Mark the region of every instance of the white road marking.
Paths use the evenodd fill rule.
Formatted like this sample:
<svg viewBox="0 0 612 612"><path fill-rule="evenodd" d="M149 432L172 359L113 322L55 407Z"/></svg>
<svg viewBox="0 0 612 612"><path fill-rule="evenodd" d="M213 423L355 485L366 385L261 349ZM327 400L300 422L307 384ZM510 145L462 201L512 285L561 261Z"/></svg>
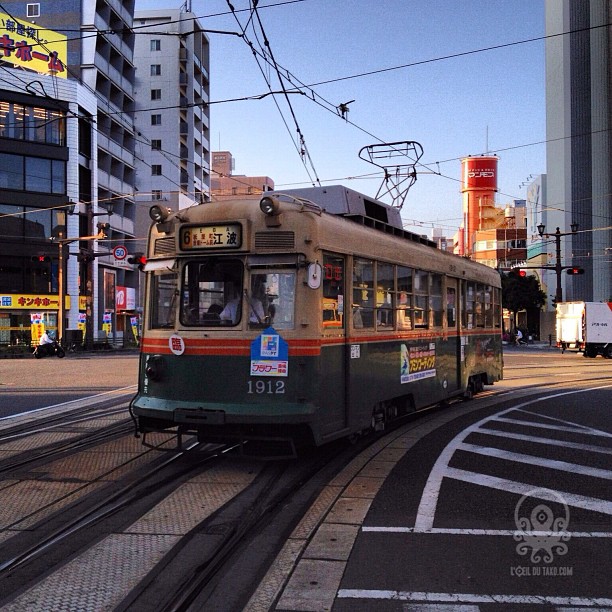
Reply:
<svg viewBox="0 0 612 612"><path fill-rule="evenodd" d="M541 489L535 489L530 485L523 483L487 475L451 468L447 468L445 477L495 489L522 495L530 490L530 497L537 497L538 490L546 494L547 490ZM562 491L558 491L567 505L576 507L587 510L604 514L612 515L612 501L578 495L571 493ZM539 498L550 501L550 495L543 495ZM431 528L427 529L420 528L418 531L430 531Z"/></svg>
<svg viewBox="0 0 612 612"><path fill-rule="evenodd" d="M554 460L536 456L504 450L496 448L470 444L466 443L462 443L457 446L458 450L520 463L526 464L589 476L604 479L612 480L612 471L604 469L590 467L582 465L558 460Z"/></svg>
<svg viewBox="0 0 612 612"><path fill-rule="evenodd" d="M554 430L557 431L562 431L587 435L593 435L605 437L612 437L612 434L598 430L596 430L576 424L573 426L561 426L517 419L507 418L498 418L494 420L497 423L508 423L516 425L524 425L530 427Z"/></svg>
<svg viewBox="0 0 612 612"><path fill-rule="evenodd" d="M454 535L458 535L506 537L515 537L517 534L535 537L557 537L568 535L572 538L612 538L612 532L575 532L567 531L563 532L539 531L504 530L468 528L432 528L427 534ZM362 526L362 532L385 533L421 533L410 527L367 526Z"/></svg>
<svg viewBox="0 0 612 612"><path fill-rule="evenodd" d="M496 430L484 429L476 433L481 433L488 436L495 436L542 444L549 446L557 446L596 453L608 454L612 454L612 448L610 448L594 445L577 443L543 437L539 437Z"/></svg>
<svg viewBox="0 0 612 612"><path fill-rule="evenodd" d="M573 596L519 595L493 594L445 593L412 592L408 591L352 589L340 589L336 596L341 599L359 599L405 601L431 603L435 602L446 603L487 604L518 604L576 606L591 607L612 606L612 598L588 598Z"/></svg>
<svg viewBox="0 0 612 612"><path fill-rule="evenodd" d="M501 412L495 415L487 417L475 423L458 434L443 450L433 467L423 491L415 522L415 529L420 532L428 532L432 530L442 481L446 477L452 477L484 486L515 492L521 496L534 487L526 484L450 469L449 464L458 447L462 444L469 435L476 432L485 433L482 429L484 425L501 419L515 411L536 403L577 393L581 393L610 387L610 384L588 389L576 389L530 400ZM580 507L586 507L591 510L602 511L601 506L594 508L595 503L603 504L611 507L608 513L612 514L612 502L568 494L568 504ZM589 432L594 435L612 436L606 432L601 432L577 424L567 429L572 431ZM526 422L531 426L545 426L539 423Z"/></svg>
<svg viewBox="0 0 612 612"><path fill-rule="evenodd" d="M0 421L9 420L43 411L60 408L75 407L76 404L94 399L98 400L103 399L109 399L105 396L116 395L120 396L125 395L129 395L135 391L138 385L130 385L130 386L119 388L93 395L39 408L25 411L21 413L0 417Z"/></svg>

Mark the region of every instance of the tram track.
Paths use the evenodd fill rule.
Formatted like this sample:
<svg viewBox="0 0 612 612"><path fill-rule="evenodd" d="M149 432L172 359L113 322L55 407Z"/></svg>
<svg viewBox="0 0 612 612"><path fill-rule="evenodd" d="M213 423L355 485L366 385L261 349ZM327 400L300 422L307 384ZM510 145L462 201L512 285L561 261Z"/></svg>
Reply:
<svg viewBox="0 0 612 612"><path fill-rule="evenodd" d="M53 567L64 562L66 557L91 548L108 527L112 532L112 525L133 520L135 516L144 514L168 495L192 472L203 466L207 469L217 460L221 449L209 445L209 452L200 454L195 462L185 460L186 453L161 454L149 449L142 451L134 462L146 455L151 460L144 467L135 465L133 470L112 481L112 471L103 474L104 487L90 491L88 495L54 513L43 521L39 521L28 530L14 533L13 537L4 543L4 556L0 565L0 592L7 594L14 589L15 584L35 582ZM126 463L116 467L118 472L125 472ZM3 528L10 530L14 526L8 525ZM197 446L195 440L191 446Z"/></svg>
<svg viewBox="0 0 612 612"><path fill-rule="evenodd" d="M51 546L56 545L75 533L92 525L133 502L143 495L143 485L146 492L148 480L179 459L183 453L168 457L164 457L162 463L154 465L150 470L140 476L134 481L130 482L117 491L111 496L69 521L58 529L48 534L34 545L28 548L11 558L0 563L0 580L7 574L41 554ZM163 479L155 485L162 486L167 482ZM165 479L175 479L177 474L172 474Z"/></svg>
<svg viewBox="0 0 612 612"><path fill-rule="evenodd" d="M128 413L125 404L116 407L92 410L81 409L74 412L48 418L34 420L27 424L5 429L0 435L0 474L14 471L25 467L50 461L60 456L92 447L128 434L133 428L133 424L128 416L120 417ZM6 456L3 460L2 455Z"/></svg>
<svg viewBox="0 0 612 612"><path fill-rule="evenodd" d="M65 513L56 512L43 536L35 527L32 537L23 534L9 546L0 566L0 591L7 596L0 604L3 610L19 609L26 596L36 601L39 593L48 593L57 587L50 581L54 574L69 576L72 564L81 564L92 577L101 568L94 566L107 539L141 538L140 543L164 536L173 539L156 562L141 561L143 574L136 577L105 608L117 610L150 609L179 612L207 609L241 609L286 540L321 491L341 468L382 441L378 434L351 447L339 443L320 448L309 458L271 463L233 458L228 447L207 447L201 457L176 452L170 457L146 449L133 459L134 469L111 483L106 473L101 479L102 489L92 492ZM411 416L399 426L403 432L420 431L421 426L437 422L438 418L452 419L468 411L487 410L497 403L504 404L518 395L534 397L552 390L612 382L605 369L600 367L558 380L536 381L529 368L524 370L530 381L518 387L509 378L481 393L472 402L453 402L450 407L421 411ZM185 498L178 495L183 487L192 487L197 494L196 505L201 506L209 502L202 497L202 481L209 482L211 495L223 498L204 517L199 516L183 530L175 526L191 514L194 508L182 505ZM230 482L248 481L249 472L254 472L253 480L243 487L233 487L221 494ZM171 510L176 514L159 528L157 521ZM393 430L390 437L399 435Z"/></svg>

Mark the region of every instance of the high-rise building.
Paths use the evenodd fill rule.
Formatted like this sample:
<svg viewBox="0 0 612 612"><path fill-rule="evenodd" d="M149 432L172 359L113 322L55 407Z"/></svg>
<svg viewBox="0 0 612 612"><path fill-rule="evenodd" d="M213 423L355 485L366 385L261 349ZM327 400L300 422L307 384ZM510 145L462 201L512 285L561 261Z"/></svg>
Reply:
<svg viewBox="0 0 612 612"><path fill-rule="evenodd" d="M7 217L0 226L4 239L4 227L15 230L16 219L21 219L20 249L6 246L22 257L21 263L2 259L7 272L5 287L0 283L0 292L22 297L36 304L57 303L60 291L67 296L63 326L57 323L60 307L41 309L48 326L66 330L85 327L87 343L108 338L117 344L133 336L135 314L139 314L138 290L141 276L125 255L139 251L149 225L148 210L153 199L175 209L209 200L210 187L209 102L209 42L193 14L179 11L143 11L134 19L134 0L99 0L87 4L78 0L30 3L8 0L2 3L4 25L11 29L3 39L2 67L14 73L0 84L0 103L5 114L0 117L0 153L18 150L22 164L51 164L59 179L43 194L39 185L24 184L22 191L0 200L0 213ZM59 275L58 245L44 227L58 226L55 220L31 210L33 205L55 211L70 210L63 227L65 275ZM62 128L62 141L41 145L42 129L8 130L20 112L24 122L46 121ZM27 259L26 212L45 231L38 238L41 263ZM98 222L110 223L104 240L94 240ZM0 321L1 344L13 324ZM32 54L25 38L32 29L36 38ZM38 28L48 29L54 36L36 35ZM50 295L55 293L55 300L40 296L41 287ZM13 31L17 41L13 50L11 44Z"/></svg>
<svg viewBox="0 0 612 612"><path fill-rule="evenodd" d="M147 202L161 200L165 206L176 210L209 200L210 189L209 98L209 41L198 21L192 13L175 10L136 11L134 18L136 82L135 94L136 104L135 124L137 131L136 142L138 201Z"/></svg>
<svg viewBox="0 0 612 612"><path fill-rule="evenodd" d="M585 274L572 276L562 274L563 300L612 301L612 129L612 60L610 51L611 37L612 3L608 0L577 1L571 0L546 0L546 36L547 186L545 233L554 235L558 226L561 233L569 234L561 238L561 262L563 266L576 266L584 269ZM571 223L578 224L576 234L571 233ZM555 280L550 279L548 286L555 286ZM553 239L551 249L555 248Z"/></svg>
<svg viewBox="0 0 612 612"><path fill-rule="evenodd" d="M135 303L129 299L118 309L115 295L133 294L138 273L111 254L113 247L128 244L134 238L135 204L134 131L134 90L135 68L132 60L135 34L131 31L134 1L104 0L88 3L77 0L56 0L52 2L29 3L7 0L1 5L11 18L55 31L66 36L67 46L66 76L92 95L96 101L96 109L84 108L68 117L68 130L72 130L77 147L74 159L67 167L68 184L67 195L75 207L74 214L78 215L78 238L97 234L96 223L101 220L110 224L105 241L77 241L69 243L72 254L81 249L81 263L76 257L67 259L67 294L71 299L66 312L65 328L76 328L86 315L87 341L109 336L115 341L132 327L125 323ZM56 88L51 84L50 89L42 92L32 85L29 90L46 98L53 97ZM89 131L92 125L95 135L93 139Z"/></svg>
<svg viewBox="0 0 612 612"><path fill-rule="evenodd" d="M88 248L93 241L78 239L91 235L86 222L94 217L77 214L90 210L98 179L97 166L96 94L76 78L72 80L69 60L71 43L69 37L49 28L55 20L49 19L49 26L44 26L40 5L28 5L28 19L18 17L25 5L8 2L2 4L1 36L2 42L0 100L0 327L0 344L26 344L35 340L43 328L58 331L65 337L65 330L85 327L85 317L88 310L91 330L98 315L97 303L93 300L97 283L95 270L79 261L80 247Z"/></svg>
<svg viewBox="0 0 612 612"><path fill-rule="evenodd" d="M136 82L135 94L136 104L135 126L137 131L136 144L136 172L137 192L136 237L129 249L131 253L145 252L147 232L151 222L147 212L153 203L177 210L210 200L209 66L209 40L193 13L180 10L136 11L134 18ZM143 283L138 284L136 301L138 305L143 303Z"/></svg>

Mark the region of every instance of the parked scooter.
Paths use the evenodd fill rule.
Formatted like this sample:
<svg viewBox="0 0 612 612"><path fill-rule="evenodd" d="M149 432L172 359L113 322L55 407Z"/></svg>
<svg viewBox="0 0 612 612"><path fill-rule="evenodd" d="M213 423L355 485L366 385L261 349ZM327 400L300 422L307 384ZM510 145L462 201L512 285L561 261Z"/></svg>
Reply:
<svg viewBox="0 0 612 612"><path fill-rule="evenodd" d="M65 357L65 351L57 341L53 340L52 342L36 346L34 352L34 356L38 359L43 357L56 355L59 359Z"/></svg>

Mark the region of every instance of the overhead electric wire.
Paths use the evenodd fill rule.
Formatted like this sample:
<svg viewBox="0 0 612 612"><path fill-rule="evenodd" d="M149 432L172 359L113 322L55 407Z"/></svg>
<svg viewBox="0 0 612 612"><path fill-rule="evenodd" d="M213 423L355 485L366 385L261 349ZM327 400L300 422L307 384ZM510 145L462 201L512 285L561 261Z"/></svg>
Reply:
<svg viewBox="0 0 612 612"><path fill-rule="evenodd" d="M419 61L357 74L317 82L309 85L301 84L300 87L305 87L311 89L312 95L312 99L316 102L315 97L319 97L326 102L329 106L334 106L310 88L320 85L356 78L360 78L377 74L411 67L419 65L441 61L483 52L491 51L518 45L532 43L560 36L607 27L612 24L600 24L602 25L592 26L571 30L564 32L526 39L482 48ZM546 143L549 141L545 140L539 142L497 149L496 152L509 150ZM259 8L267 8L300 2L305 0L293 0L286 2L281 2L270 5L259 5ZM461 182L451 177L445 175L438 171L430 169L426 164L418 163L434 174L457 182ZM235 13L250 10L249 22L252 20L254 9L235 9L230 3L231 13L236 18ZM229 13L219 13L217 14L207 15L200 17L186 17L185 20L202 19L224 15ZM383 141L351 121L346 121L353 126L381 142ZM277 93L271 91L260 96L251 97L242 99L249 99L260 98ZM438 162L430 162L438 164L456 160L462 158L455 158ZM132 26L131 30L137 35L138 26ZM287 79L290 83L293 76L287 71ZM290 90L286 90L283 86L284 94L293 92ZM216 31L220 33L237 34L232 32ZM150 27L150 24L141 26L143 28ZM209 102L208 104L222 103L220 102ZM99 32L101 35L109 30ZM98 96L97 92L90 88L94 93ZM511 197L515 197L508 194L502 194ZM282 66L276 65L277 70ZM565 138L571 138L572 136L562 137ZM107 104L110 102L105 100ZM112 112L108 114L116 114ZM558 139L550 139L553 141ZM325 107L322 103L321 106Z"/></svg>
<svg viewBox="0 0 612 612"><path fill-rule="evenodd" d="M294 141L292 135L291 139L312 184L316 182L321 185L306 145L305 140L285 88L283 78L276 66L275 70L286 102L294 122L298 137L298 142ZM249 23L253 22L253 14L257 17L258 24L264 38L264 44L271 59L271 63L268 59L265 61L274 67L274 56L270 45L257 12L257 0L254 1L247 25L243 27L235 13L234 8L229 0L226 0L238 25L241 29L243 34L243 38L251 50L270 93L272 93L272 87L270 82L257 58L258 53L255 48L254 44L247 38L246 31ZM284 124L287 130L291 136L291 131L277 101L274 95L273 100ZM304 159L307 158L315 175L314 180ZM261 55L265 57L266 53L262 51ZM252 25L255 34L257 33Z"/></svg>

